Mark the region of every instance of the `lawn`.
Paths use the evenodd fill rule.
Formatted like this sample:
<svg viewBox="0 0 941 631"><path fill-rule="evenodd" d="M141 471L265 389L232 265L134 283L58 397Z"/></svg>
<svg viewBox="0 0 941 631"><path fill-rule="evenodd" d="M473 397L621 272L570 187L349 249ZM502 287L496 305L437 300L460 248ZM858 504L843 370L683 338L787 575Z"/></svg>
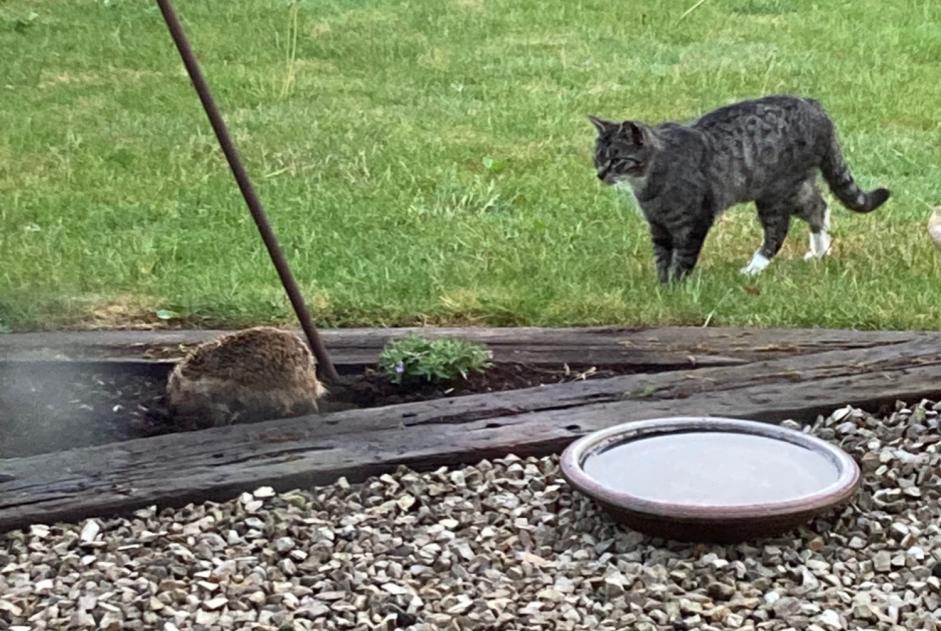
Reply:
<svg viewBox="0 0 941 631"><path fill-rule="evenodd" d="M941 4L930 0L887 2L876 0L704 0L635 1L585 0L416 0L398 3L375 0L176 0L194 47L318 323L327 326L447 323L509 325L656 324L909 328L941 328L941 258L928 240L925 224L932 204L940 201ZM51 327L137 325L162 318L171 325L224 326L292 322L292 312L156 9L146 0L2 0L0 18L0 328L13 331ZM895 196L879 211L862 217L834 205L835 255L824 263L805 264L806 227L796 222L780 256L757 281L738 275L761 239L752 207L733 209L710 234L696 275L682 287L661 288L655 283L647 228L625 199L598 184L590 161L593 131L585 115L687 120L730 101L778 92L798 92L821 99L836 119L849 163L863 186L888 185Z"/></svg>

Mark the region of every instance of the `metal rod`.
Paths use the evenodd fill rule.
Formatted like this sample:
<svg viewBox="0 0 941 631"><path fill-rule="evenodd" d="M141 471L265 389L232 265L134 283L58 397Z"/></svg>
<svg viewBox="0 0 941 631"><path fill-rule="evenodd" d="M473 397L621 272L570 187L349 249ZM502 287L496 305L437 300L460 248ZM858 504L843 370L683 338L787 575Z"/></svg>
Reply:
<svg viewBox="0 0 941 631"><path fill-rule="evenodd" d="M337 382L339 377L314 325L303 298L268 221L264 210L256 194L205 80L170 0L156 0L185 66L235 178L244 199L249 209L313 352L328 382Z"/></svg>

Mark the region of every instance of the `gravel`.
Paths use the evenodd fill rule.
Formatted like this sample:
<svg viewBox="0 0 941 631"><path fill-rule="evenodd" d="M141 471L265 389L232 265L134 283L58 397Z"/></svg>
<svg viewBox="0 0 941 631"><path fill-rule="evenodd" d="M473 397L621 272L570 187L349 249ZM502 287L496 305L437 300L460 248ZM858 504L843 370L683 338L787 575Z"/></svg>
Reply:
<svg viewBox="0 0 941 631"><path fill-rule="evenodd" d="M433 629L805 629L816 631L851 629L934 629L941 620L941 491L938 416L941 404L923 402L879 419L846 407L808 430L843 446L865 468L865 486L853 505L792 535L746 545L722 546L669 543L618 528L590 501L571 491L559 474L557 458L483 462L475 467L419 474L403 469L356 486L340 482L314 491L277 494L265 487L225 504L207 503L172 511L143 510L126 519L89 520L75 525L38 526L0 537L0 628L7 629Z"/></svg>

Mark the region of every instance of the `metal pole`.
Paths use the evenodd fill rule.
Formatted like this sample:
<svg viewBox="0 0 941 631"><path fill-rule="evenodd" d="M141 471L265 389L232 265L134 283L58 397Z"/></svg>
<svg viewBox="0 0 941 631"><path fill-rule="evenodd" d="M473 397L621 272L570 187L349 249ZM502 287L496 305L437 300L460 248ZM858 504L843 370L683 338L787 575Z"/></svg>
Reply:
<svg viewBox="0 0 941 631"><path fill-rule="evenodd" d="M235 178L241 192L250 211L313 352L328 382L337 382L339 377L317 331L312 322L310 314L257 196L212 96L170 0L156 0L185 66Z"/></svg>

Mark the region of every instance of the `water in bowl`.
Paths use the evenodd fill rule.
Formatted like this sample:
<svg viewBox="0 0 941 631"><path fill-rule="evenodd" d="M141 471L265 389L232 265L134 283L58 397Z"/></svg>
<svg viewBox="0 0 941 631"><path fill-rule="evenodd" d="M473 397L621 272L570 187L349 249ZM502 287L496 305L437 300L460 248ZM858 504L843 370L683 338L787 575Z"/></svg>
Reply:
<svg viewBox="0 0 941 631"><path fill-rule="evenodd" d="M626 442L592 454L584 461L583 468L588 475L607 487L645 500L696 505L729 506L786 501L814 494L838 480L838 469L826 455L792 443L757 435L729 432L690 432L655 436Z"/></svg>

